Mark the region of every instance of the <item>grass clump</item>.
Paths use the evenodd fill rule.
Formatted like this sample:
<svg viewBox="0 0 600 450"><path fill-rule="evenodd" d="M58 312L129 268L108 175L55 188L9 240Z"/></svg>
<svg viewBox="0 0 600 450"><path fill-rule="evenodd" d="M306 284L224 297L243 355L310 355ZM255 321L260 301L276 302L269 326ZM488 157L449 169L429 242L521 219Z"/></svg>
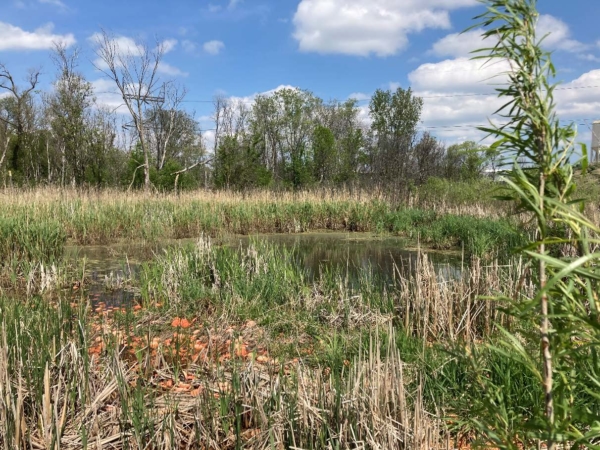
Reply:
<svg viewBox="0 0 600 450"><path fill-rule="evenodd" d="M63 254L67 237L63 227L58 221L48 220L37 221L26 217L1 217L0 222L0 260L6 265L23 262L32 262L53 263L59 261Z"/></svg>

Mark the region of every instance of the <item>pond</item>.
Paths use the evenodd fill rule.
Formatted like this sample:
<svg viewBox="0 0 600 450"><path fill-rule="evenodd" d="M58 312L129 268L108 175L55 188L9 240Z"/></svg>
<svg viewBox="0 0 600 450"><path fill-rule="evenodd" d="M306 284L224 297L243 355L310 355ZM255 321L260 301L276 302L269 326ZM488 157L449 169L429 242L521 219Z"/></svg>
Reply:
<svg viewBox="0 0 600 450"><path fill-rule="evenodd" d="M418 251L416 247L411 247L406 240L395 237L384 237L363 233L320 232L320 233L288 234L270 234L243 236L231 236L213 240L213 244L234 247L246 247L252 243L259 243L263 242L292 251L298 264L305 268L311 278L317 278L322 271L335 271L351 282L358 280L362 275L369 271L381 282L391 282L400 272L404 274L415 269ZM124 281L136 273L141 263L152 259L154 255L163 253L164 248L192 244L194 239L164 241L153 245L141 243L123 243L104 246L67 246L66 256L68 260L85 259L86 273L92 283L90 287L90 295L94 303L101 301L108 305L117 306L131 302L135 294L122 287ZM440 279L452 279L460 276L462 264L460 253L454 252L438 252L425 250L433 264Z"/></svg>

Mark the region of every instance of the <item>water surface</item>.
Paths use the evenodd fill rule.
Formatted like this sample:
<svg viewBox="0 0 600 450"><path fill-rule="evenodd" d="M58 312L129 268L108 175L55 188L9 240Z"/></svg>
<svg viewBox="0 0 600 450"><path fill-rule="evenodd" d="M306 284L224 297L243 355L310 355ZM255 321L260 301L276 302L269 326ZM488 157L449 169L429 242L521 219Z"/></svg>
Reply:
<svg viewBox="0 0 600 450"><path fill-rule="evenodd" d="M246 236L232 236L213 240L213 245L220 245L244 248L251 244L266 243L292 251L297 263L306 269L311 278L317 278L322 271L334 271L353 283L369 272L378 282L389 283L400 273L405 275L414 268L417 258L417 249L409 245L406 240L396 237L382 237L365 233L319 233L289 234L261 234ZM168 247L183 246L195 242L195 238L183 240L169 240L151 244L140 242L125 242L104 246L71 246L67 248L66 255L70 260L86 258L86 273L92 281L91 295L94 302L102 301L115 307L133 300L134 294L122 286L124 281L135 275L141 263L152 259L155 255L160 254ZM459 253L443 253L423 250L434 264L439 277L445 279L454 278L460 275L462 263Z"/></svg>

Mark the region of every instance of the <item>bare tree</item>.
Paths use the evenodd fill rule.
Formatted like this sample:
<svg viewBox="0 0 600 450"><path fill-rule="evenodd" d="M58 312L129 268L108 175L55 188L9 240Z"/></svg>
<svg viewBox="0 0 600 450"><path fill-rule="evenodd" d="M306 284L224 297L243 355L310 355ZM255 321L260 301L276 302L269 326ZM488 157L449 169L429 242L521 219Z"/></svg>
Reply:
<svg viewBox="0 0 600 450"><path fill-rule="evenodd" d="M180 135L186 131L185 128L187 124L185 120L186 114L179 109L186 94L186 89L171 82L164 84L161 95L164 100L163 102L156 102L152 108L147 112L147 129L149 140L154 146L156 157L156 170L162 170L169 152L169 147L176 136Z"/></svg>
<svg viewBox="0 0 600 450"><path fill-rule="evenodd" d="M22 90L18 87L6 66L0 63L0 89L8 91L14 101L12 110L12 114L0 115L0 120L9 126L14 130L16 136L11 161L11 169L15 171L18 169L21 152L25 144L31 110L32 110L31 95L38 85L40 70L31 69L26 80L28 86Z"/></svg>
<svg viewBox="0 0 600 450"><path fill-rule="evenodd" d="M158 41L153 49L136 41L133 46L124 47L112 36L103 30L96 38L96 53L102 62L95 66L115 83L132 118L144 159L143 167L144 171L144 187L147 192L150 188L150 149L146 142L145 121L146 117L145 113L153 103L164 102L164 84L160 83L158 72L161 61L165 52L164 45Z"/></svg>

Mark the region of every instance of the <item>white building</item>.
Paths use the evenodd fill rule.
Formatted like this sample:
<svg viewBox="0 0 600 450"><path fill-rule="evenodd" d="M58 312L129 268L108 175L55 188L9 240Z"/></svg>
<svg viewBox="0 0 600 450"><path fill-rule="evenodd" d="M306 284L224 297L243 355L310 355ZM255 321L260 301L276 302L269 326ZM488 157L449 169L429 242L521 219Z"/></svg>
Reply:
<svg viewBox="0 0 600 450"><path fill-rule="evenodd" d="M600 121L594 121L592 128L592 143L590 155L590 159L592 163L600 163Z"/></svg>

